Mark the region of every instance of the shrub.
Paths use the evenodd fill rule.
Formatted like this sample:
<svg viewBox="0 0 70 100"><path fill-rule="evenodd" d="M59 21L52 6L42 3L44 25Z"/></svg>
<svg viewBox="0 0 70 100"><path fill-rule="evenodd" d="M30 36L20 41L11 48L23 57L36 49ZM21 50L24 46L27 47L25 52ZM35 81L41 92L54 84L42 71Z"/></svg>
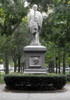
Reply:
<svg viewBox="0 0 70 100"><path fill-rule="evenodd" d="M68 75L67 76L67 81L69 81L70 83L70 74Z"/></svg>
<svg viewBox="0 0 70 100"><path fill-rule="evenodd" d="M62 75L46 75L48 74L40 75L30 75L26 74L28 75L5 75L4 80L6 84L7 87L11 89L21 90L25 89L23 90L32 90L30 89L35 90L36 89L37 90L41 90L45 89L43 90L47 89L45 90L56 89L62 89L66 83L66 76Z"/></svg>

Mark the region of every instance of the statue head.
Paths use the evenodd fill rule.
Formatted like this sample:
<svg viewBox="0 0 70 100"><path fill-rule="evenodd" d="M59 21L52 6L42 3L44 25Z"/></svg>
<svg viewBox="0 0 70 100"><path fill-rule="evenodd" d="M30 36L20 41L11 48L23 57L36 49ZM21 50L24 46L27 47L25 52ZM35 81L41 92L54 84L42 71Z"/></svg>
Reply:
<svg viewBox="0 0 70 100"><path fill-rule="evenodd" d="M33 6L33 10L36 11L37 11L38 6L35 4Z"/></svg>

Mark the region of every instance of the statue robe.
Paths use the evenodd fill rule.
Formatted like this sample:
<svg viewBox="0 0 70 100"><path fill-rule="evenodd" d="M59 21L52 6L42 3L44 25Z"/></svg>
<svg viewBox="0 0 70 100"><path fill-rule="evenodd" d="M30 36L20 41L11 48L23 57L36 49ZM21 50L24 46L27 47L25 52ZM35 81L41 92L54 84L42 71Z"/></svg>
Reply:
<svg viewBox="0 0 70 100"><path fill-rule="evenodd" d="M43 22L42 15L39 11L31 11L29 15L29 24L30 32L33 33L36 31L38 31L39 32L42 26L42 20ZM36 18L37 21L35 21ZM39 28L40 28L40 29L39 30Z"/></svg>

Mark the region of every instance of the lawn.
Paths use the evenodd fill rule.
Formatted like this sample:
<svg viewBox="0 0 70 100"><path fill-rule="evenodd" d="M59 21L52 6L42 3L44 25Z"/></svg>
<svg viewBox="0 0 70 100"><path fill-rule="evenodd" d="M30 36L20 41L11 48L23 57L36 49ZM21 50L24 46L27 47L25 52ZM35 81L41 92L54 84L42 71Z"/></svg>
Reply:
<svg viewBox="0 0 70 100"><path fill-rule="evenodd" d="M70 82L67 81L67 84L70 84Z"/></svg>
<svg viewBox="0 0 70 100"><path fill-rule="evenodd" d="M0 84L4 84L4 77L5 73L4 72L0 72Z"/></svg>

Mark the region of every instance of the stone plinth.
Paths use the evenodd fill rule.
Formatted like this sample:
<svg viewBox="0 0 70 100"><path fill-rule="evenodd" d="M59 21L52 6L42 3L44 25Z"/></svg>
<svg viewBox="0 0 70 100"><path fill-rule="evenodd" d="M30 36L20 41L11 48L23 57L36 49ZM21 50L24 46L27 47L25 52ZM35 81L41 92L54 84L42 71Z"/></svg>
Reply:
<svg viewBox="0 0 70 100"><path fill-rule="evenodd" d="M46 47L44 46L28 46L24 47L24 49L26 56L26 64L25 68L24 73L46 73L46 70L44 66L45 62L44 59L44 55L46 51Z"/></svg>

